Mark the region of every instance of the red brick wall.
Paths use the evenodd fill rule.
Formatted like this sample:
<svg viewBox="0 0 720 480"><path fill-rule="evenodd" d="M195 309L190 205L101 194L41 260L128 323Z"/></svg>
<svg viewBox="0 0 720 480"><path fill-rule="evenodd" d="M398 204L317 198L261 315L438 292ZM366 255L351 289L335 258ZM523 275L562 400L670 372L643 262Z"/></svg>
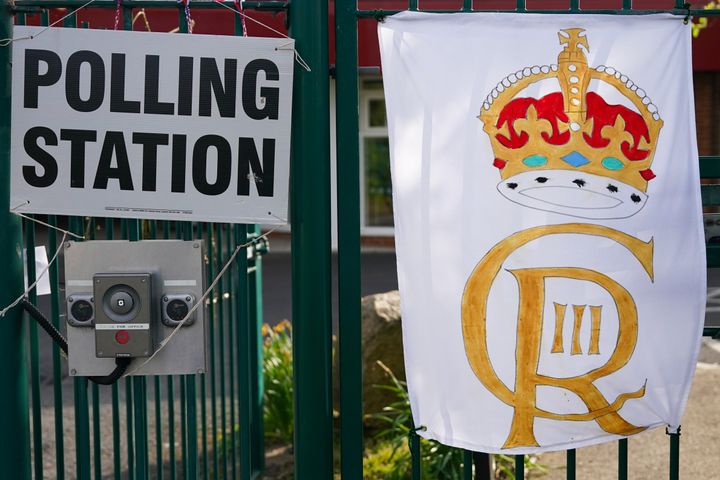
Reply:
<svg viewBox="0 0 720 480"><path fill-rule="evenodd" d="M694 72L695 105L698 143L698 147L700 155L720 155L720 72Z"/></svg>

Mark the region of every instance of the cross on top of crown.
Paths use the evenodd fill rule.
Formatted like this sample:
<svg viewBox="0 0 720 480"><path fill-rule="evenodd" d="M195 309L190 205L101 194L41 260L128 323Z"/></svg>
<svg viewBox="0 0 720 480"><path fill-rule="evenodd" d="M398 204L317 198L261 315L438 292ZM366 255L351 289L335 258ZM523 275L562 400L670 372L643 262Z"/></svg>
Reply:
<svg viewBox="0 0 720 480"><path fill-rule="evenodd" d="M579 28L562 29L558 34L560 44L565 47L562 53L572 56L574 54L583 53L579 46L584 46L586 51L589 51L589 46L587 38L584 34L585 29Z"/></svg>

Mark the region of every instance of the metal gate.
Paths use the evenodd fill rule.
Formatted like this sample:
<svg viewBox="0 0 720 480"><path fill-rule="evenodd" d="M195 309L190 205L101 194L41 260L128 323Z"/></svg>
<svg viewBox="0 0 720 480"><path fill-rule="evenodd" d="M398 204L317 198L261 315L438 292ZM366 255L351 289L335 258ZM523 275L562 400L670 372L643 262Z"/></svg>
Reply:
<svg viewBox="0 0 720 480"><path fill-rule="evenodd" d="M401 10L371 10L358 8L356 1L336 1L335 6L337 127L337 191L341 192L337 199L340 330L340 356L341 470L343 479L362 479L362 393L360 351L360 290L359 286L360 268L359 248L360 244L360 164L358 139L358 21L378 21ZM666 10L641 10L632 8L632 0L622 0L622 9L583 10L580 0L572 0L555 10L529 10L526 0L515 0L515 8L505 12L536 13L553 13L638 15L656 13L670 13L688 18L694 15L718 15L719 11L695 11L682 0L675 0L674 8ZM436 13L500 11L483 9L481 1L465 0L452 2L454 9L437 10L419 9L419 0L407 0L407 2L359 2L360 5L391 5L413 11L417 10ZM679 433L669 434L669 477L676 480L679 476ZM720 156L700 157L701 178L708 179L720 179ZM463 458L464 478L487 478L488 472L473 471L473 461L483 465L480 455L465 451ZM411 431L409 440L412 457L412 477L419 480L421 469L419 436ZM618 441L618 479L628 479L628 439ZM703 203L707 206L720 205L719 185L702 185ZM708 267L720 267L720 245L708 245ZM567 479L576 479L576 450L567 450ZM314 470L308 465L299 478L330 478L327 470ZM524 457L519 455L515 457L516 479L524 479ZM705 328L704 336L720 336L720 328Z"/></svg>
<svg viewBox="0 0 720 480"><path fill-rule="evenodd" d="M86 377L69 377L60 349L38 333L37 325L24 319L21 308L13 308L1 321L0 357L3 364L0 374L3 390L0 400L3 433L0 437L0 479L138 479L257 478L262 472L264 461L262 410L262 259L266 247L258 226L222 224L47 216L23 221L9 212L10 144L10 79L11 41L0 48L1 77L0 82L0 192L0 263L6 269L0 280L0 301L5 307L24 291L22 248L26 249L26 270L30 286L35 282L35 245L47 244L49 257L61 246L58 228L89 239L204 239L207 246L207 278L214 278L239 247L238 255L212 292L207 303L209 370L205 373L178 376L128 377L109 387L88 382ZM0 5L0 38L12 38L12 23L49 25L51 17L64 15L63 28L84 27L73 13L87 5L82 1L40 1L16 3L3 1ZM118 9L120 26L130 31L137 9L165 7L177 12L180 33L187 33L189 20L182 2L122 2L98 0L91 8ZM56 329L64 322L60 304L64 287L57 262L52 263L48 271L52 292L44 305ZM241 21L235 20L236 35L243 35ZM34 288L27 297L36 305L38 297ZM284 8L273 1L264 8ZM205 8L216 8L220 5L208 3ZM36 220L46 223L37 227Z"/></svg>
<svg viewBox="0 0 720 480"><path fill-rule="evenodd" d="M262 386L260 328L262 302L260 249L254 249L249 256L238 255L232 273L220 282L209 307L212 366L208 373L178 377L132 378L112 387L88 386L87 379L63 380L61 352L51 347L52 398L41 396L43 376L39 363L40 346L36 326L27 323L17 308L1 319L0 413L4 429L0 439L1 478L145 479L150 478L259 478L263 467ZM293 0L291 4L275 1L244 2L245 8L288 11L291 34L311 71L297 70L294 90L291 188L295 422L295 477L301 480L333 479L334 473L332 371L330 188L330 137L328 47L328 3L323 1ZM339 466L342 479L363 479L363 433L360 292L360 163L358 141L358 21L377 21L399 10L361 10L353 0L335 0L336 85L338 262L340 331L339 338L340 405ZM10 138L10 48L4 45L0 50L0 263L6 270L0 278L0 305L7 305L23 291L22 248L27 247L28 281L33 283L35 236L47 233L50 252L57 248L57 233L20 220L9 212ZM103 238L204 238L209 242L208 275L214 275L236 247L259 235L257 226L127 221L48 217L48 224ZM79 0L1 0L0 38L11 38L13 15L19 24L30 14L40 14L46 25L49 21L48 9L67 8L69 12L87 6ZM121 25L131 30L134 10L146 7L176 9L180 31L187 32L186 3L169 0L122 0ZM569 0L568 9L532 13L582 13L645 14L659 11L633 10L631 0L622 0L622 10L582 11L579 0ZM60 325L59 274L56 263L49 272L53 289L50 304L52 322ZM700 158L702 177L720 179L720 157ZM679 477L679 435L670 435L670 479ZM628 440L619 440L618 478L627 478ZM414 479L420 478L419 436L410 435ZM711 185L703 188L705 204L720 205L720 190ZM720 246L708 247L708 266L720 266ZM464 452L464 478L472 479L473 452ZM699 13L678 1L670 13L685 16ZM575 478L575 451L567 451L567 478ZM54 438L44 438L41 422L54 422ZM92 8L117 8L114 0L94 0ZM51 456L57 461L53 474L44 474L44 460ZM68 435L74 437L76 454L70 459L65 449ZM192 8L220 8L219 2L196 2ZM460 11L475 12L473 0L462 0ZM523 456L516 457L517 478L523 478ZM516 0L515 12L528 12L526 0ZM103 463L103 449L112 449L112 465ZM64 19L64 27L78 27L75 15ZM418 0L408 0L406 9L418 11ZM103 415L102 404L109 397L110 415ZM103 436L103 424L111 423L111 437ZM718 336L720 329L706 329L705 335ZM63 387L72 384L73 402ZM46 419L42 416L43 408L52 408ZM243 31L236 17L236 33Z"/></svg>

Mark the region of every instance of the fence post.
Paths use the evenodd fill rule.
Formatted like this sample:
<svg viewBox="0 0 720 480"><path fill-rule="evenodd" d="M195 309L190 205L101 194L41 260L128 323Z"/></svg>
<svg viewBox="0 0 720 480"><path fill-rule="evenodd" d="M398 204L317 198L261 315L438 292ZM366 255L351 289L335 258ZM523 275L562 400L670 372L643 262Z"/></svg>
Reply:
<svg viewBox="0 0 720 480"><path fill-rule="evenodd" d="M311 68L310 72L296 66L293 101L291 182L293 338L295 422L295 478L299 480L329 480L333 478L331 360L332 356L330 238L329 74L328 55L328 2L313 0L293 0L290 5L290 30L296 41L296 48Z"/></svg>
<svg viewBox="0 0 720 480"><path fill-rule="evenodd" d="M3 393L0 397L0 422L3 426L3 434L0 438L0 462L8 478L23 480L30 478L28 398L27 394L28 384L26 358L26 334L21 309L15 307L1 319L2 331L0 338L0 383L3 387ZM21 228L19 218L10 213L10 149L11 101L11 45L0 47L0 253L0 263L5 271L0 277L0 309L9 304L23 291ZM13 38L11 2L0 0L0 39Z"/></svg>
<svg viewBox="0 0 720 480"><path fill-rule="evenodd" d="M363 374L361 341L362 329L361 325L360 186L358 76L358 43L356 1L335 1L336 92L337 170L336 176L337 188L338 270L339 350L339 358L340 416L340 461L341 475L344 480L361 480L363 476Z"/></svg>

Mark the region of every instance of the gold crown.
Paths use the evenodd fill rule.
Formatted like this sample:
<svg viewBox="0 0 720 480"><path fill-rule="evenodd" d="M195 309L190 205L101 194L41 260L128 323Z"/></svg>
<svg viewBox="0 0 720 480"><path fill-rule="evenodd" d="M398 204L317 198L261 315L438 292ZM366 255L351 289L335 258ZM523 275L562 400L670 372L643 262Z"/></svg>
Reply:
<svg viewBox="0 0 720 480"><path fill-rule="evenodd" d="M595 188L608 189L602 193L610 197L618 191L617 181L630 187L627 192L634 196L631 203L642 203L635 199L641 197L644 204L648 182L655 176L650 168L663 123L657 109L648 96L625 75L610 67L603 66L589 67L584 49L589 51L588 39L580 27L559 31L560 44L565 48L559 53L557 64L528 67L511 74L501 81L484 102L479 116L490 139L495 157L494 164L500 171L503 182L521 173L549 170L574 172L595 180ZM609 84L630 101L636 110L620 105L609 105L600 95L587 89L593 79ZM546 79L558 79L560 90L538 99L518 96L527 86ZM586 180L579 177L564 187L585 187ZM600 185L597 177L610 180L606 185ZM545 176L540 176L537 181L548 180ZM534 185L538 188L550 185ZM514 188L511 181L507 186Z"/></svg>

